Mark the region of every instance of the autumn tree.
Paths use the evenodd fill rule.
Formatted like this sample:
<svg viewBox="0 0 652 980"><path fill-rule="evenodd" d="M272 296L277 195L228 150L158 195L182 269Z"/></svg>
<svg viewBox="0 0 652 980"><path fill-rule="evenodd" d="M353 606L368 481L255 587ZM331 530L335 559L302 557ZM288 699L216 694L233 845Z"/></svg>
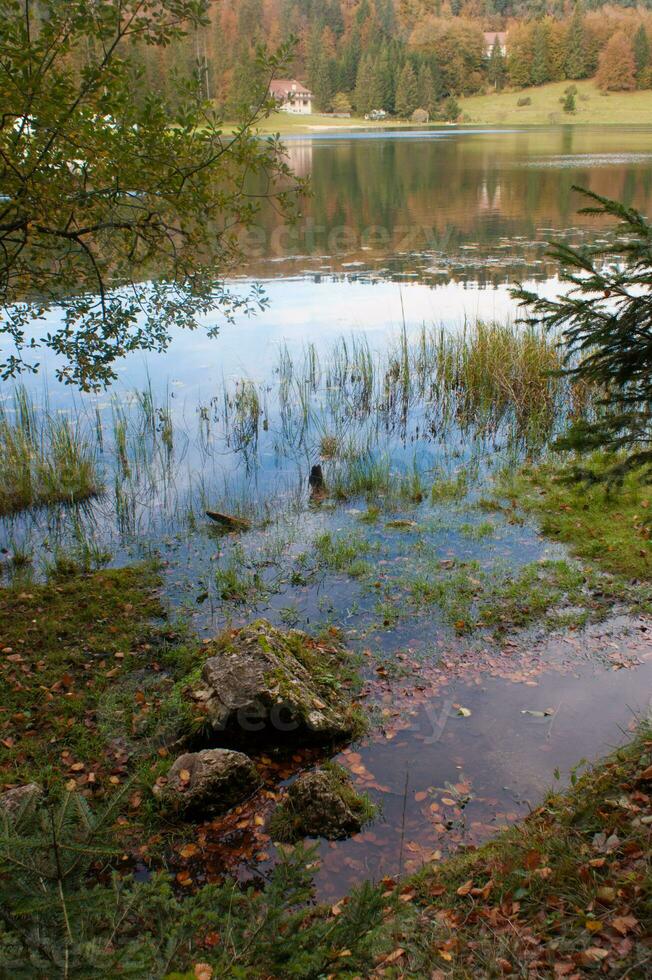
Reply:
<svg viewBox="0 0 652 980"><path fill-rule="evenodd" d="M600 56L596 81L598 87L605 91L628 91L636 88L636 74L634 56L631 44L625 32L617 32L609 41Z"/></svg>
<svg viewBox="0 0 652 980"><path fill-rule="evenodd" d="M224 279L243 261L238 231L255 223L262 195L273 195L283 211L291 209L294 184L277 140L259 140L254 125L274 105L266 97L273 75L288 70L289 46L276 57L259 54L255 63L263 78L255 105L245 105L235 131L226 133L198 78L181 79L174 104L153 90L141 99L134 99L133 44L164 48L207 24L208 0L62 0L0 0L0 187L0 328L4 358L0 371L3 379L37 368L41 349L50 349L57 357L59 378L89 390L113 381L116 361L132 350L166 350L174 327L196 328L204 314L217 309L228 319L237 311L254 311L263 301L259 291L244 295L230 290ZM57 318L45 319L56 308Z"/></svg>

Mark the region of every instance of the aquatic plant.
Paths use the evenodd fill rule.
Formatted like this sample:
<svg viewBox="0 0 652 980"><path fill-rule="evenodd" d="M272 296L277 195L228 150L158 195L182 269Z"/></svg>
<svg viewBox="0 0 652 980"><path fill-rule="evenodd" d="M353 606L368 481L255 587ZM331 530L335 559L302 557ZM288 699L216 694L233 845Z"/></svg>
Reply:
<svg viewBox="0 0 652 980"><path fill-rule="evenodd" d="M33 401L24 388L19 386L14 393L13 412L4 406L0 406L0 516L8 515L32 508L59 503L72 504L89 498L99 493L102 487L97 458L90 435L84 432L80 421L72 421L64 416L51 415L46 405L37 411Z"/></svg>

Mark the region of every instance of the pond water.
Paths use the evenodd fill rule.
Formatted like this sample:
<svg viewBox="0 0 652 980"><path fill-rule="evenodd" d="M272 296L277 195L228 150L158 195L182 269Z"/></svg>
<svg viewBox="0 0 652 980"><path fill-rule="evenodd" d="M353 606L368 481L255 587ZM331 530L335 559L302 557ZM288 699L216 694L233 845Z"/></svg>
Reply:
<svg viewBox="0 0 652 980"><path fill-rule="evenodd" d="M198 333L175 336L168 354L127 359L112 391L96 396L75 396L54 381L52 361L28 385L35 399L74 417L91 442L108 489L99 499L76 511L44 511L1 521L0 545L48 559L64 544L93 557L108 549L115 563L155 553L163 562L166 600L203 635L259 617L309 630L336 625L363 659L364 703L373 709L370 735L337 757L381 806L381 817L351 841L321 846L320 895L334 899L362 877L393 875L480 840L537 805L559 767L562 783L581 756L596 757L622 738L633 718L648 709L652 665L650 624L622 617L587 630L562 631L564 608L549 637L542 628L510 638L459 621L493 599L487 581L505 582L536 562L546 570L566 556L510 510L483 511L492 474L537 452L573 408L573 395L563 384L552 394L548 411L522 418L511 404L488 407L462 400L437 373L448 340L479 319L505 322L516 315L508 287L518 278L552 294L559 288L545 246L551 238L581 244L609 233L595 218L580 215L575 183L649 211L652 200L652 129L566 127L537 130L338 134L288 140L289 161L300 174L312 174L314 194L295 228L287 229L268 216L247 242L249 261L241 282L263 279L270 307L254 320L239 320L213 341ZM244 876L266 872L275 850L256 816L270 813L278 787L314 757L300 752L294 760L267 760L267 792L223 821L196 829L209 860L197 864L197 878L235 870ZM255 525L249 534L220 537L203 517L206 507L243 514ZM317 507L309 501L307 481L311 466L320 461L334 495Z"/></svg>

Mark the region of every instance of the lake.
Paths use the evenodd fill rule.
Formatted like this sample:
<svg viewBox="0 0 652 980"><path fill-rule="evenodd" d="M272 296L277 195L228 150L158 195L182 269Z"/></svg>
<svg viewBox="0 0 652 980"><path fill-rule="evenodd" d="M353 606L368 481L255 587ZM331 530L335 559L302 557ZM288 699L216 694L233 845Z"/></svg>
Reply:
<svg viewBox="0 0 652 980"><path fill-rule="evenodd" d="M497 510L487 518L481 503L496 472L537 454L573 408L571 391L563 386L550 394L550 413L469 405L434 380L443 350L479 320L506 322L518 315L508 290L516 279L552 294L560 287L545 247L551 238L579 245L604 238L610 231L594 218L579 214L578 185L652 211L652 128L564 128L326 134L287 140L290 163L300 175L312 174L313 192L296 226L288 229L268 214L246 243L249 260L239 283L263 280L270 306L255 319L240 319L213 341L198 333L177 335L166 355L130 357L112 391L95 396L76 396L53 381L53 363L27 385L36 399L78 419L105 474L106 493L84 508L34 513L1 521L1 545L33 555L36 575L59 548L83 548L87 557L109 552L114 563L154 554L163 564L165 600L203 635L259 617L310 631L337 626L364 660L364 702L373 707L371 733L337 757L382 807L381 818L353 840L321 847L320 894L334 899L359 879L410 870L459 846L476 843L537 805L558 767L563 779L582 756L595 757L618 741L636 713L646 711L652 666L648 624L623 615L586 631L536 628L520 633L514 645L484 629L468 634L443 600L414 601L453 567L472 581L506 580L537 563L545 569L566 558L564 550L542 538L534 525ZM269 802L258 799L236 819L205 831L216 840L214 875L229 869L246 876L266 870L275 858L251 814L269 811ZM218 537L203 518L206 507L240 512L255 524L249 535ZM328 482L342 490L323 506L311 506L306 485L311 465L323 462ZM305 755L294 766L278 763L270 785L281 785L313 757ZM332 557L340 542L353 542L364 566ZM11 390L2 393L11 413Z"/></svg>

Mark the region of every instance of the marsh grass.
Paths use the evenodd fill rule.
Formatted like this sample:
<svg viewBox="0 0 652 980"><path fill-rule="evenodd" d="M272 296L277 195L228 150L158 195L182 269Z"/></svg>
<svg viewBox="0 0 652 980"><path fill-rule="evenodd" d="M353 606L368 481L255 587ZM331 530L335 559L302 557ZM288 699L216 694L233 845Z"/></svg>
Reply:
<svg viewBox="0 0 652 980"><path fill-rule="evenodd" d="M314 548L318 564L330 570L347 574L351 577L358 578L362 577L370 571L371 565L364 559L375 550L373 544L362 535L358 533L352 533L337 535L326 532L317 536L314 542Z"/></svg>
<svg viewBox="0 0 652 980"><path fill-rule="evenodd" d="M206 526L205 510L219 510L244 519L258 528L282 515L304 512L308 501L308 475L313 464L322 463L329 497L323 508L348 500L366 502L370 514L405 510L426 501L447 506L462 499L505 459L521 460L526 452L536 454L566 419L591 410L591 392L573 390L567 379L554 373L560 362L553 339L509 325L475 323L458 332L424 328L412 336L404 328L384 351L374 351L366 338L343 338L330 349L318 352L313 344L294 355L282 348L274 377L263 384L248 379L222 383L208 401L193 406L190 419L173 391L157 396L151 385L101 406L76 405L68 419L50 414L46 405L37 409L22 389L15 393L15 412L0 414L0 516L46 503L78 503L99 491L98 460L109 475L110 492L90 508L114 551L116 535L121 544L179 533L190 534ZM42 551L40 540L18 541L30 550Z"/></svg>
<svg viewBox="0 0 652 980"><path fill-rule="evenodd" d="M597 454L582 463L595 482L579 482L573 478L573 464L550 461L533 468L505 471L500 476L497 489L500 500L506 500L538 518L543 533L568 545L574 554L601 570L612 574L623 580L637 580L649 584L652 579L652 487L647 473L634 471L626 476L622 486L610 487L600 477L615 460L603 454Z"/></svg>
<svg viewBox="0 0 652 980"><path fill-rule="evenodd" d="M0 516L8 516L28 509L56 504L74 504L97 495L102 487L97 460L97 453L89 434L84 433L80 424L65 417L50 414L47 408L37 411L32 400L24 388L19 388L14 392L13 411L0 406Z"/></svg>
<svg viewBox="0 0 652 980"><path fill-rule="evenodd" d="M518 570L498 565L489 571L482 569L476 561L459 563L452 569L435 568L407 576L401 584L417 607L437 606L446 622L460 634L467 634L479 629L502 633L537 625L549 630L568 625L580 626L590 619L601 619L613 606L613 597L605 583L600 583L603 590L596 600L590 590L598 585L597 579L574 562L562 560L545 560L526 564Z"/></svg>

